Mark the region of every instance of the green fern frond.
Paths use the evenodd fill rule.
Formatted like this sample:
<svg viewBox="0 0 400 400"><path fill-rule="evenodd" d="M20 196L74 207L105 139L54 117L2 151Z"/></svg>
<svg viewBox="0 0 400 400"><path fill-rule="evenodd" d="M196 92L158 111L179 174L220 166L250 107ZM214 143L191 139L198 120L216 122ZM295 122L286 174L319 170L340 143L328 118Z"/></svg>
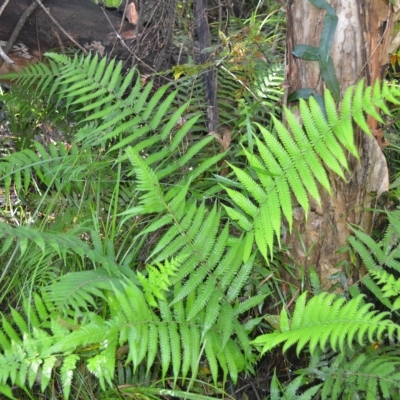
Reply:
<svg viewBox="0 0 400 400"><path fill-rule="evenodd" d="M390 268L398 272L400 269L400 250L398 242L398 238L400 233L400 216L398 211L386 212L390 223L386 231L382 240L375 242L369 235L353 228L354 236L347 238L353 249L358 253L364 265L368 272L362 279L362 283L372 292L377 299L391 311L398 310L400 303L400 291L397 282L397 278L385 269Z"/></svg>
<svg viewBox="0 0 400 400"><path fill-rule="evenodd" d="M108 151L113 152L129 144L135 148L138 153L160 141L165 148L159 153L152 151L151 164L156 164L173 158L182 139L199 119L198 115L189 119L187 124L183 124L175 135L173 133L186 112L187 106L183 105L174 113L170 113L171 106L177 94L176 90L169 93L169 86L165 85L154 91L152 82L141 88L139 73L133 69L123 78L121 74L122 66L121 62L117 63L113 60L107 64L106 59L101 59L96 55L68 57L63 55L48 52L46 56L54 67L51 72L53 81L44 88L42 81L34 82L38 90L44 92L48 91L61 97L67 109L73 103L75 115L86 113L83 122L90 125L83 126L76 135L76 139L85 148L107 145ZM169 167L165 170L165 174L171 173L189 162L194 155L209 142L208 137L201 146L190 147L186 157L182 158L179 163L170 163ZM33 75L28 71L21 73L21 77L15 78L21 85L25 85L24 74ZM170 146L166 146L170 136L176 136ZM108 146L117 137L119 142ZM155 133L160 128L161 134ZM222 155L213 162L218 162Z"/></svg>
<svg viewBox="0 0 400 400"><path fill-rule="evenodd" d="M263 140L255 139L260 159L257 155L244 151L248 162L257 177L256 180L243 171L232 167L235 174L244 187L247 194L238 193L230 188L225 188L237 209L225 207L229 216L237 222L243 230L255 232L255 241L259 250L267 261L272 252L275 236L280 243L280 232L283 215L291 230L293 214L292 194L307 216L309 208L309 196L313 197L319 204L320 194L317 181L328 193L332 193L326 169L332 171L343 179L348 168L345 151L350 152L353 156L358 157L353 135L353 121L367 133L370 133L366 123L365 114L380 120L375 110L377 108L385 113L389 112L384 100L400 99L400 89L386 82L376 83L374 88L364 88L364 82L358 83L356 87L349 88L344 96L340 113L328 89L324 95L327 120L316 100L312 99L307 103L300 98L300 113L302 125L294 113L288 109L284 108L288 129L276 117L271 116L278 136L276 136L263 127L258 125Z"/></svg>
<svg viewBox="0 0 400 400"><path fill-rule="evenodd" d="M400 386L399 384L400 364L398 356L398 348L379 346L375 348L368 347L364 348L358 346L354 349L346 348L346 351L339 354L331 352L324 354L318 352L311 357L310 366L300 371L301 378L311 377L312 381L308 381L308 386L314 382L322 382L315 385L314 388L318 388L318 395L323 399L338 399L357 396L368 399L387 398L391 398L396 397Z"/></svg>
<svg viewBox="0 0 400 400"><path fill-rule="evenodd" d="M28 88L37 83L39 79L39 83L40 93L42 93L50 83L48 79L49 77L52 78L57 75L58 71L57 66L54 62L50 61L50 67L44 63L32 63L27 67L23 68L23 73L11 73L4 75L4 79L9 79L24 87Z"/></svg>
<svg viewBox="0 0 400 400"><path fill-rule="evenodd" d="M69 396L71 388L73 377L73 371L75 368L76 364L79 360L79 356L72 354L67 356L66 356L63 361L61 368L61 381L63 386L64 398L65 400L69 399Z"/></svg>
<svg viewBox="0 0 400 400"><path fill-rule="evenodd" d="M95 305L95 297L104 299L103 290L110 290L114 287L120 287L120 277L112 276L105 269L98 268L97 270L89 271L75 272L64 275L56 282L45 289L47 299L52 303L60 310L62 310L71 306L77 310L82 309L88 311L88 308Z"/></svg>
<svg viewBox="0 0 400 400"><path fill-rule="evenodd" d="M322 291L321 281L318 273L314 267L310 267L308 272L308 276L312 290L313 294L316 295L320 294Z"/></svg>
<svg viewBox="0 0 400 400"><path fill-rule="evenodd" d="M95 263L101 264L110 271L118 271L117 265L102 253L94 250L86 243L84 242L76 235L79 231L77 228L75 232L50 233L43 232L32 227L21 226L17 227L12 227L5 223L0 221L0 237L12 237L18 241L19 251L22 257L28 249L28 246L35 245L42 250L43 254L47 252L51 252L63 259L70 253L76 254L82 257L87 257Z"/></svg>
<svg viewBox="0 0 400 400"><path fill-rule="evenodd" d="M276 370L275 369L271 383L269 400L294 400L298 399L305 400L310 400L314 399L317 393L322 385L316 385L306 390L301 389L305 384L307 378L303 376L299 376L292 380L288 385L283 388L279 381L276 374Z"/></svg>
<svg viewBox="0 0 400 400"><path fill-rule="evenodd" d="M54 187L58 190L68 193L74 190L81 192L83 186L81 180L75 180L76 174L85 169L88 177L88 165L92 159L93 155L90 149L80 150L74 143L68 151L62 142L55 145L51 143L46 150L40 142L33 142L33 149L26 149L19 152L15 152L3 158L0 163L0 171L4 187L8 191L12 185L19 194L27 193L32 186L37 186L41 184L48 188Z"/></svg>
<svg viewBox="0 0 400 400"><path fill-rule="evenodd" d="M322 293L313 297L306 303L307 293L303 293L296 302L296 307L287 331L282 322L287 320L287 310L281 310L281 331L276 331L270 334L262 335L252 343L262 346L262 353L270 350L284 341L283 351L297 343L296 351L298 355L307 344L312 355L318 347L323 350L329 345L334 351L339 350L343 351L345 346L352 348L354 341L362 345L367 337L369 343L386 336L392 338L400 333L400 326L386 318L388 313L379 313L375 311L370 311L372 304L364 304L362 295L346 302L344 298L339 298L332 294Z"/></svg>
<svg viewBox="0 0 400 400"><path fill-rule="evenodd" d="M240 288L244 285L252 265L250 261L240 269L240 256L239 262L227 279L225 274L221 280L225 279L224 290L218 288L218 279L212 276L213 268L209 269L210 277L196 286L180 301L175 300L181 297L181 281L176 281L174 305L165 301L172 283L169 277L178 269L176 263L159 265L157 270L149 267L147 279L144 275L136 280L143 288L122 277L114 278L99 270L66 275L46 290L46 303L35 294L35 306L29 306L30 302L24 301L24 312L30 316L29 322L15 310L11 311L12 324L3 316L0 340L1 345L0 360L8 363L10 367L1 373L2 381L23 386L26 380L30 386L40 375L42 391L46 390L54 370L59 368L64 396L67 400L71 390L72 378L78 362L83 358L89 371L98 378L103 390L112 383L115 366L115 356L120 346L129 345L127 362L131 362L135 371L141 363L146 363L148 372L154 364L157 353L161 355L161 366L163 378L172 369L175 383L181 374L197 376L199 363L204 350L216 383L220 367L224 372L225 379L228 374L236 381L239 372L256 359L252 353L248 333L237 320L239 310L230 306L230 300L234 301L239 289L233 292L228 288L232 282ZM66 317L61 317L55 310L64 308L68 315L68 306L85 310L98 299L108 302L111 316L106 319L87 310L83 320L78 323ZM206 218L198 229L198 234L192 237L195 243L199 233L198 245L204 245L202 229L212 229L212 224ZM266 296L258 296L245 306L241 311L245 311L263 301ZM214 259L215 265L230 258L221 258L223 253L222 248ZM225 228L223 236L227 241L229 229ZM58 354L63 354L62 362L58 361ZM152 296L146 295L146 290L152 290ZM233 268L231 263L222 269ZM20 371L17 379L14 371ZM210 220L217 216L211 213ZM93 356L92 348L97 349ZM240 343L234 339L236 334ZM88 350L89 357L84 356ZM83 280L85 273L87 280ZM182 351L186 356L182 358ZM17 358L11 354L18 354Z"/></svg>
<svg viewBox="0 0 400 400"><path fill-rule="evenodd" d="M379 297L382 295L380 299L387 307L393 311L396 311L400 309L400 280L393 275L383 270L371 270L370 273L378 285L383 285L379 292ZM394 298L394 302L392 305L388 298ZM362 281L365 283L365 280Z"/></svg>

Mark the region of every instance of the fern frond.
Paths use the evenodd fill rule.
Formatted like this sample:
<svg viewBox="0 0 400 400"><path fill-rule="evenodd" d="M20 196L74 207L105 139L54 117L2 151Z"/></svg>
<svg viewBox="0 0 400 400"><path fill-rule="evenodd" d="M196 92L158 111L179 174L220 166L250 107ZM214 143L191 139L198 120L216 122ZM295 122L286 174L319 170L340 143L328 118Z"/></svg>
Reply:
<svg viewBox="0 0 400 400"><path fill-rule="evenodd" d="M320 193L317 181L328 193L332 193L326 168L345 180L345 173L348 169L345 151L350 152L353 156L359 157L354 141L353 128L353 121L368 134L369 131L364 114L380 120L377 109L385 113L389 112L384 100L400 99L400 89L394 85L375 83L374 89L364 87L364 82L360 82L356 88L352 87L347 90L342 101L342 109L338 111L334 100L327 89L324 96L327 119L316 100L312 99L307 103L301 99L300 106L301 125L295 113L284 108L288 129L275 117L271 115L278 138L262 126L258 125L263 141L258 138L255 139L262 161L255 155L244 150L248 162L256 176L256 180L243 171L232 167L235 174L245 188L246 194L235 191L227 186L226 191L237 209L226 208L230 217L239 223L242 229L255 232L255 241L259 250L267 261L272 251L275 236L280 243L280 229L283 215L286 219L290 230L292 225L293 206L291 200L293 194L307 216L309 208L309 196L320 202Z"/></svg>
<svg viewBox="0 0 400 400"><path fill-rule="evenodd" d="M400 291L397 282L397 278L385 269L390 268L396 271L400 271L400 250L398 240L400 229L400 218L398 210L390 212L386 212L390 223L381 241L376 242L368 235L360 231L353 229L355 235L348 238L349 242L354 250L358 253L364 265L368 272L362 279L362 283L372 292L377 299L391 311L399 310L400 302Z"/></svg>
<svg viewBox="0 0 400 400"><path fill-rule="evenodd" d="M106 270L99 268L97 270L71 273L64 275L55 283L45 288L45 292L49 301L53 303L60 311L66 307L71 306L77 310L82 308L87 310L90 305L95 306L95 297L104 298L103 290L111 290L113 286L119 287L121 278L109 274Z"/></svg>
<svg viewBox="0 0 400 400"><path fill-rule="evenodd" d="M75 232L61 233L54 233L42 232L32 227L21 226L17 227L12 227L5 223L0 221L0 237L5 237L9 236L17 239L21 256L25 253L28 247L28 243L37 245L42 251L44 253L52 251L60 257L65 258L67 253L73 253L83 257L85 256L92 260L95 263L101 263L110 270L118 271L118 266L102 253L91 249L89 245L81 240L75 235L79 232L78 228Z"/></svg>
<svg viewBox="0 0 400 400"><path fill-rule="evenodd" d="M397 311L400 307L400 282L394 275L382 270L371 270L370 273L378 285L383 285L379 292L379 297L382 295L380 299L387 307L393 311ZM394 302L392 305L388 298L394 298ZM364 284L366 282L363 280Z"/></svg>
<svg viewBox="0 0 400 400"><path fill-rule="evenodd" d="M64 398L64 399L68 400L69 398L73 376L73 371L75 368L76 364L79 360L79 356L72 354L65 357L61 368L61 381L63 386Z"/></svg>
<svg viewBox="0 0 400 400"><path fill-rule="evenodd" d="M303 376L299 376L292 380L288 385L283 388L279 381L276 374L276 369L271 382L270 393L270 400L293 400L297 399L306 400L310 400L314 399L316 394L319 390L322 384L313 386L303 391L302 387L305 383L307 378Z"/></svg>
<svg viewBox="0 0 400 400"><path fill-rule="evenodd" d="M346 345L352 348L354 341L362 345L366 337L370 343L375 339L379 339L386 335L391 338L400 333L400 326L385 318L389 313L379 313L375 311L370 311L372 305L363 303L363 295L347 302L343 299L331 294L323 293L315 296L306 304L307 293L303 293L297 300L289 330L276 331L273 333L260 336L252 343L262 346L262 352L268 351L284 341L283 351L287 350L291 346L297 343L296 351L298 355L308 343L311 354L319 347L324 350L328 344L335 351L339 348L342 352ZM282 320L286 313L284 309L281 314L281 328L283 327Z"/></svg>
<svg viewBox="0 0 400 400"><path fill-rule="evenodd" d="M318 352L311 357L310 366L303 370L299 371L302 378L309 376L318 382L323 382L312 387L319 387L318 393L322 399L326 399L331 398L336 399L356 396L368 399L385 398L389 398L396 397L399 388L398 377L400 373L400 366L398 356L398 349L385 347L374 349L367 347L366 348L358 347L352 350L347 347L345 352L337 354L331 352L322 355Z"/></svg>

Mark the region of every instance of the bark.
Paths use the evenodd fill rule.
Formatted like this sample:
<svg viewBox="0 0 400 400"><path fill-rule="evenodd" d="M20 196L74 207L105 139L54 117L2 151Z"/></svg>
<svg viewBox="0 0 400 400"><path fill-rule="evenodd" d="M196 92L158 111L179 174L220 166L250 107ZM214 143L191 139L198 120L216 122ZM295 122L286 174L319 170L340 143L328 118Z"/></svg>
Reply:
<svg viewBox="0 0 400 400"><path fill-rule="evenodd" d="M199 41L200 61L203 65L210 61L210 50L212 43L210 29L207 18L207 0L195 0L195 8L196 22ZM217 82L215 70L213 67L207 67L203 73L203 78L207 108L208 130L210 132L216 132L219 124L219 117L217 101Z"/></svg>
<svg viewBox="0 0 400 400"><path fill-rule="evenodd" d="M334 176L330 176L333 193L332 198L321 188L322 200L321 206L311 202L312 206L305 223L302 209L296 207L294 228L286 239L290 258L306 270L311 266L315 267L319 273L324 287L329 287L333 283L327 279L330 275L338 272L338 266L347 256L336 252L347 243L346 237L350 234L349 224L356 224L369 233L372 227L372 213L366 209L374 206L376 199L375 194L379 195L388 189L388 171L385 158L377 141L373 138L357 132L360 163L349 157L351 171L347 183ZM389 61L388 49L390 36L397 15L393 11L387 0L328 0L339 18L331 53L340 84L342 96L348 87L365 78L367 84L373 84L375 80L383 78L384 67ZM290 85L288 93L301 88L312 87L316 93L323 93L324 85L320 75L318 63L294 57L291 53L297 44L305 44L318 47L321 36L325 11L315 7L307 0L290 0L287 9L287 59L286 80ZM368 123L377 136L381 136L381 129L374 120L370 119ZM353 279L357 279L360 271L354 271Z"/></svg>

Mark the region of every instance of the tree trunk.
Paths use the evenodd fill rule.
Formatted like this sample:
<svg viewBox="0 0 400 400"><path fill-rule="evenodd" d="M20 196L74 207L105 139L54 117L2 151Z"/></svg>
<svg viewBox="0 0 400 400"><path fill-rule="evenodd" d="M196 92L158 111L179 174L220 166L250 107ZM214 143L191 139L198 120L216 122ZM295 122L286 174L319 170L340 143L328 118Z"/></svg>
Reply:
<svg viewBox="0 0 400 400"><path fill-rule="evenodd" d="M321 188L322 201L320 206L311 201L311 209L305 223L303 210L296 207L294 228L286 239L290 258L295 261L297 271L314 266L319 273L323 286L327 288L333 284L327 278L338 271L338 266L347 256L336 253L347 241L347 237L350 233L349 224L356 224L370 234L372 226L372 213L366 209L374 206L375 194L379 195L388 189L388 171L385 158L376 139L357 132L357 137L360 161L358 162L349 156L350 173L347 183L332 175L330 179L333 193L331 197ZM383 78L384 68L389 62L388 45L394 22L397 17L387 0L329 0L330 4L336 12L338 22L331 51L342 96L348 87L365 78L366 84L371 85L377 79ZM300 88L313 88L314 92L322 94L325 88L320 73L319 63L294 57L292 53L296 45L303 44L319 47L326 11L315 7L307 0L289 0L287 11L287 59L286 80L289 85L288 94ZM381 137L381 131L375 120L369 119L370 129ZM357 278L358 271L354 271L353 279Z"/></svg>
<svg viewBox="0 0 400 400"><path fill-rule="evenodd" d="M203 65L211 61L210 50L212 43L211 33L207 17L207 0L195 0L195 16L199 41L200 61ZM208 133L216 132L219 124L219 117L217 101L217 84L216 73L214 67L210 66L203 71L203 78L207 107Z"/></svg>

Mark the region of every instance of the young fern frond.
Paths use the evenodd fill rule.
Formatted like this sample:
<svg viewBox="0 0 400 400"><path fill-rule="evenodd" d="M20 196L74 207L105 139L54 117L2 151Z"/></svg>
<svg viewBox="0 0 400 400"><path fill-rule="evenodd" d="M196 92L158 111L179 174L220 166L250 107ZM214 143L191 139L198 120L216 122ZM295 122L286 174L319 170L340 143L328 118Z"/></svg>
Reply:
<svg viewBox="0 0 400 400"><path fill-rule="evenodd" d="M272 116L277 136L261 126L258 127L263 139L255 138L258 154L254 154L244 150L248 163L258 180L254 180L247 172L232 167L237 177L244 187L246 194L240 194L226 188L236 208L225 206L230 217L236 221L243 230L255 232L254 240L259 250L266 260L271 256L274 244L274 236L280 244L280 232L283 215L291 230L293 218L292 194L307 216L309 209L309 196L320 202L318 183L330 194L331 188L326 170L330 170L343 179L348 168L345 151L350 152L353 156L358 157L353 135L353 121L369 135L365 114L381 120L374 107L385 113L390 114L384 100L399 103L400 91L396 85L389 85L385 80L381 85L378 81L373 88L364 88L364 82L360 82L356 88L352 87L347 90L343 100L342 108L339 115L334 101L328 90L324 94L326 117L315 99L311 97L308 103L301 99L299 105L302 126L294 113L288 109L284 109L288 128Z"/></svg>

